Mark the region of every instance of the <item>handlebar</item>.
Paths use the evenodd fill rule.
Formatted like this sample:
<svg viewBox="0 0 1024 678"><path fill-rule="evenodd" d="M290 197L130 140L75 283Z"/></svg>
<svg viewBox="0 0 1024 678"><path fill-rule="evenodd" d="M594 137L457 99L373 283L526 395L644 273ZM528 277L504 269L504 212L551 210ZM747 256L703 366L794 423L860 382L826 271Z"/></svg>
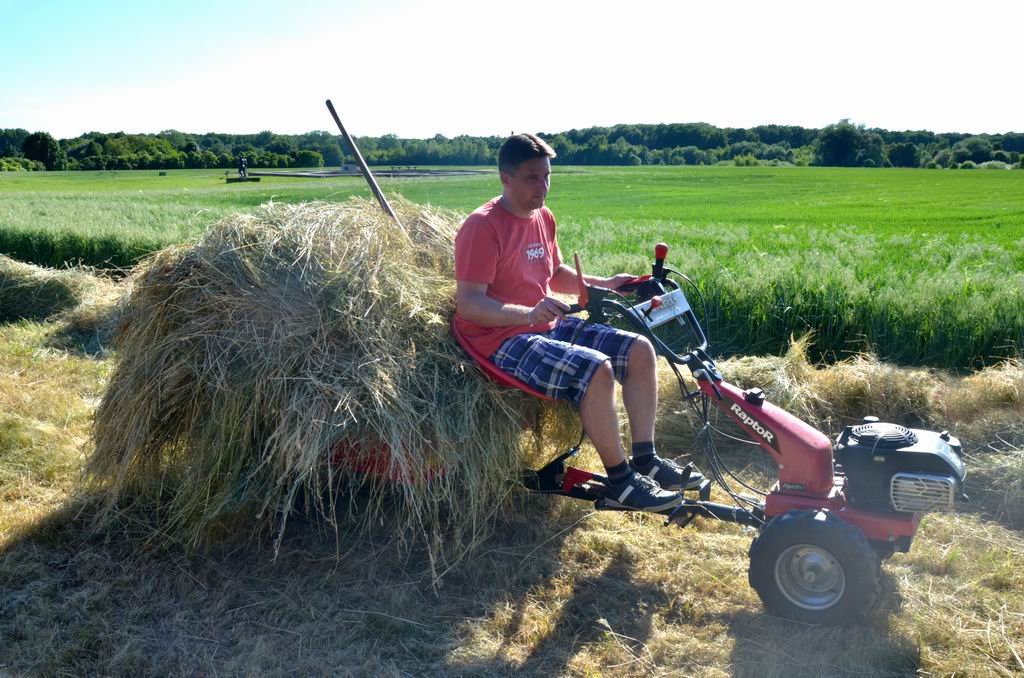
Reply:
<svg viewBox="0 0 1024 678"><path fill-rule="evenodd" d="M680 289L676 289L662 300L661 310L646 315L645 310L650 308L650 301L628 307L616 301L605 299L601 301L605 308L614 310L640 333L647 337L654 345L657 351L670 361L679 364L687 364L694 360L694 353L678 354L661 340L653 331L654 327L676 320L686 327L698 342L697 352L703 353L707 350L708 342L702 328ZM670 299L672 303L666 307L665 299ZM655 314L660 314L653 320Z"/></svg>
<svg viewBox="0 0 1024 678"><path fill-rule="evenodd" d="M669 293L629 306L607 297L611 290L595 287L589 288L589 299L587 305L571 304L566 314L572 314L587 310L590 316L588 320L602 322L608 313L613 313L622 317L639 333L647 337L654 345L657 351L669 360L677 364L687 364L695 358L689 353L681 356L668 346L653 332L654 328L675 321L688 330L698 343L697 351L706 352L708 342L700 324L681 289L677 287Z"/></svg>
<svg viewBox="0 0 1024 678"><path fill-rule="evenodd" d="M679 284L667 278L669 272L686 279L685 277L664 265L669 249L663 242L655 246L655 257L651 274L636 277L618 286L617 291L585 284L579 256L575 254L575 265L580 288L579 303L570 305L567 315L587 310L589 314L588 321L603 322L607 312L612 312L621 316L638 332L650 340L658 352L671 362L677 364L688 364L695 361L699 364L706 356L708 341L700 324ZM652 332L653 328L674 321L689 331L699 345L696 349L684 355L677 354ZM639 302L629 306L612 299L607 298L609 294L627 294L639 291Z"/></svg>
<svg viewBox="0 0 1024 678"><path fill-rule="evenodd" d="M652 274L646 274L646 275L634 277L633 279L619 286L616 290L622 293L630 293L634 292L645 282L652 278Z"/></svg>

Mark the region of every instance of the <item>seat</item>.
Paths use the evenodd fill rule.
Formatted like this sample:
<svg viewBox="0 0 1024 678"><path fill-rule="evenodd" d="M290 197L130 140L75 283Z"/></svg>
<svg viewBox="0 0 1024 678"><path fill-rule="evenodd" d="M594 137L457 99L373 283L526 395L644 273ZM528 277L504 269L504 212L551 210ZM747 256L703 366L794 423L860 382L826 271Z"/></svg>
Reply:
<svg viewBox="0 0 1024 678"><path fill-rule="evenodd" d="M458 329L453 316L451 324L451 331L457 342L476 363L486 375L500 386L518 389L534 397L544 400L553 400L555 399L539 391L522 381L502 371L484 355L473 348L467 339Z"/></svg>

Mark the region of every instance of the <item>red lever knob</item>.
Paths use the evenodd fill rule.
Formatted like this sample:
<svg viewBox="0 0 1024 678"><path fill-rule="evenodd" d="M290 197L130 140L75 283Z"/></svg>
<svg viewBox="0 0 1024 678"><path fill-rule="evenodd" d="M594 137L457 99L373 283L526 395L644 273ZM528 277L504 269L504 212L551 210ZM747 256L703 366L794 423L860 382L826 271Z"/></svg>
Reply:
<svg viewBox="0 0 1024 678"><path fill-rule="evenodd" d="M650 308L654 309L662 307L662 301L660 296L655 296L650 299Z"/></svg>
<svg viewBox="0 0 1024 678"><path fill-rule="evenodd" d="M667 244L663 243L657 243L655 247L655 259L662 260L666 258L668 253L669 248Z"/></svg>

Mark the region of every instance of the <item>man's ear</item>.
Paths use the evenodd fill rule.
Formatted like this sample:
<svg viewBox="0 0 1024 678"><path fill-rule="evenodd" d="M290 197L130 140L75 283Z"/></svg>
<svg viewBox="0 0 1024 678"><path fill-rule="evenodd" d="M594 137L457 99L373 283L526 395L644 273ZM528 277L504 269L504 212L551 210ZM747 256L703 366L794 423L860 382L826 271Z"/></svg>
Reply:
<svg viewBox="0 0 1024 678"><path fill-rule="evenodd" d="M503 171L499 171L499 175L500 181L503 186L508 186L510 179L510 175Z"/></svg>

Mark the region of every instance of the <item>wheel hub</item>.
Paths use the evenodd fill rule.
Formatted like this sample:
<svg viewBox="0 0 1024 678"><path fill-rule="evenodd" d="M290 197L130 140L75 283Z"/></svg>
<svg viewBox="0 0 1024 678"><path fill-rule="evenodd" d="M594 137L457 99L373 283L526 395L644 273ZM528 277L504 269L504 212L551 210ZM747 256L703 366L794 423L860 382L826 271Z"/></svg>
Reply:
<svg viewBox="0 0 1024 678"><path fill-rule="evenodd" d="M775 577L779 590L795 605L808 610L821 610L829 608L841 599L845 591L846 581L842 566L831 553L817 546L806 544L799 544L788 547L778 558L775 565Z"/></svg>

